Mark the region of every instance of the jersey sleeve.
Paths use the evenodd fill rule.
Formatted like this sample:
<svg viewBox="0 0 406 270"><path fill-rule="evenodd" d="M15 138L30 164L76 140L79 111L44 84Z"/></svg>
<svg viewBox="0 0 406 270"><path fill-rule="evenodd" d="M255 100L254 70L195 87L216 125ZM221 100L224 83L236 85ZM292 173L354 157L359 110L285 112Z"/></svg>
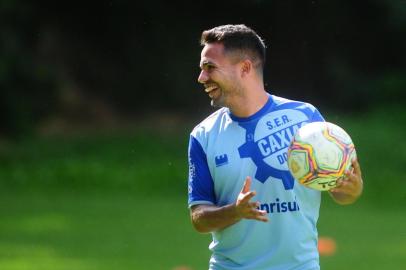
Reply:
<svg viewBox="0 0 406 270"><path fill-rule="evenodd" d="M188 154L189 166L188 193L188 203L189 207L199 204L209 204L213 205L216 204L214 189L214 184L209 169L206 155L200 143L195 137L191 136L189 142Z"/></svg>
<svg viewBox="0 0 406 270"><path fill-rule="evenodd" d="M311 122L325 122L325 120L319 111L314 106L310 105L313 111L313 116L312 114Z"/></svg>

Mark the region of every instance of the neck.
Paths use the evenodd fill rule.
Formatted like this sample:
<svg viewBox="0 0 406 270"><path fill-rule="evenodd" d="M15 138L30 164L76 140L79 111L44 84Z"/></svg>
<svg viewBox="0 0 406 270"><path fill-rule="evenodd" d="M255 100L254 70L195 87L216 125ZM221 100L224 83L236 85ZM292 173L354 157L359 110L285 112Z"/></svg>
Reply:
<svg viewBox="0 0 406 270"><path fill-rule="evenodd" d="M229 108L232 114L238 117L245 118L251 116L257 112L266 104L268 100L268 96L266 92L263 87L264 86L260 86L256 88L250 88L249 91L245 91L245 93L237 99L235 101Z"/></svg>

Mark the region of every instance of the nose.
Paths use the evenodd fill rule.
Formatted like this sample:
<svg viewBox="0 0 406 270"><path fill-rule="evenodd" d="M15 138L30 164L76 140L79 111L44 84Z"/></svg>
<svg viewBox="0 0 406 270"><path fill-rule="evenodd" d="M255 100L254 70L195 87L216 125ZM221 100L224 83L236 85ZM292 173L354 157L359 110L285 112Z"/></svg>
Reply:
<svg viewBox="0 0 406 270"><path fill-rule="evenodd" d="M209 77L206 71L204 70L203 69L200 73L199 77L198 78L198 82L202 84L203 84L208 81Z"/></svg>

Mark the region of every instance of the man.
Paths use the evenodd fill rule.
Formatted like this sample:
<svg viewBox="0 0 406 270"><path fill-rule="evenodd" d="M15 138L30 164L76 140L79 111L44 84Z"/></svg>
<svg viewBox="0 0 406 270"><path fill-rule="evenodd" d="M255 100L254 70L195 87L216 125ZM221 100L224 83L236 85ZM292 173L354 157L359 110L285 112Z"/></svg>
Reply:
<svg viewBox="0 0 406 270"><path fill-rule="evenodd" d="M201 71L198 79L211 99L212 106L220 108L194 128L191 134L189 145L189 204L192 222L197 231L204 233L212 232L213 240L209 247L213 254L210 260L210 269L283 269L308 270L319 269L319 259L317 247L317 224L321 193L295 183L287 168L286 152L293 130L307 123L315 121L324 121L317 109L308 103L292 101L268 94L264 89L263 78L263 70L265 59L265 45L261 38L251 29L243 25L224 25L203 32L201 39L202 48L200 65ZM346 173L346 181L340 181L337 187L330 192L333 199L341 204L352 204L361 194L363 186L359 164L354 159L352 171Z"/></svg>

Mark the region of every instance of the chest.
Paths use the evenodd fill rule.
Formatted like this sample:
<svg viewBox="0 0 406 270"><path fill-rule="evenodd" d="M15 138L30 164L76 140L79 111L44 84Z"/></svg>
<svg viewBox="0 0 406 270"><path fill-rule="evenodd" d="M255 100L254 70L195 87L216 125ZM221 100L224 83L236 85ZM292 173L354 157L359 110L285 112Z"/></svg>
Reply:
<svg viewBox="0 0 406 270"><path fill-rule="evenodd" d="M292 110L282 110L277 112L265 114L263 117L245 122L225 121L212 136L208 138L206 151L208 166L214 182L215 191L217 195L235 198L240 191L247 176L250 176L261 192L268 189L267 194L273 193L276 190L292 191L294 187L294 180L288 170L287 161L287 151L291 140L296 130L309 121L308 117L303 113Z"/></svg>

